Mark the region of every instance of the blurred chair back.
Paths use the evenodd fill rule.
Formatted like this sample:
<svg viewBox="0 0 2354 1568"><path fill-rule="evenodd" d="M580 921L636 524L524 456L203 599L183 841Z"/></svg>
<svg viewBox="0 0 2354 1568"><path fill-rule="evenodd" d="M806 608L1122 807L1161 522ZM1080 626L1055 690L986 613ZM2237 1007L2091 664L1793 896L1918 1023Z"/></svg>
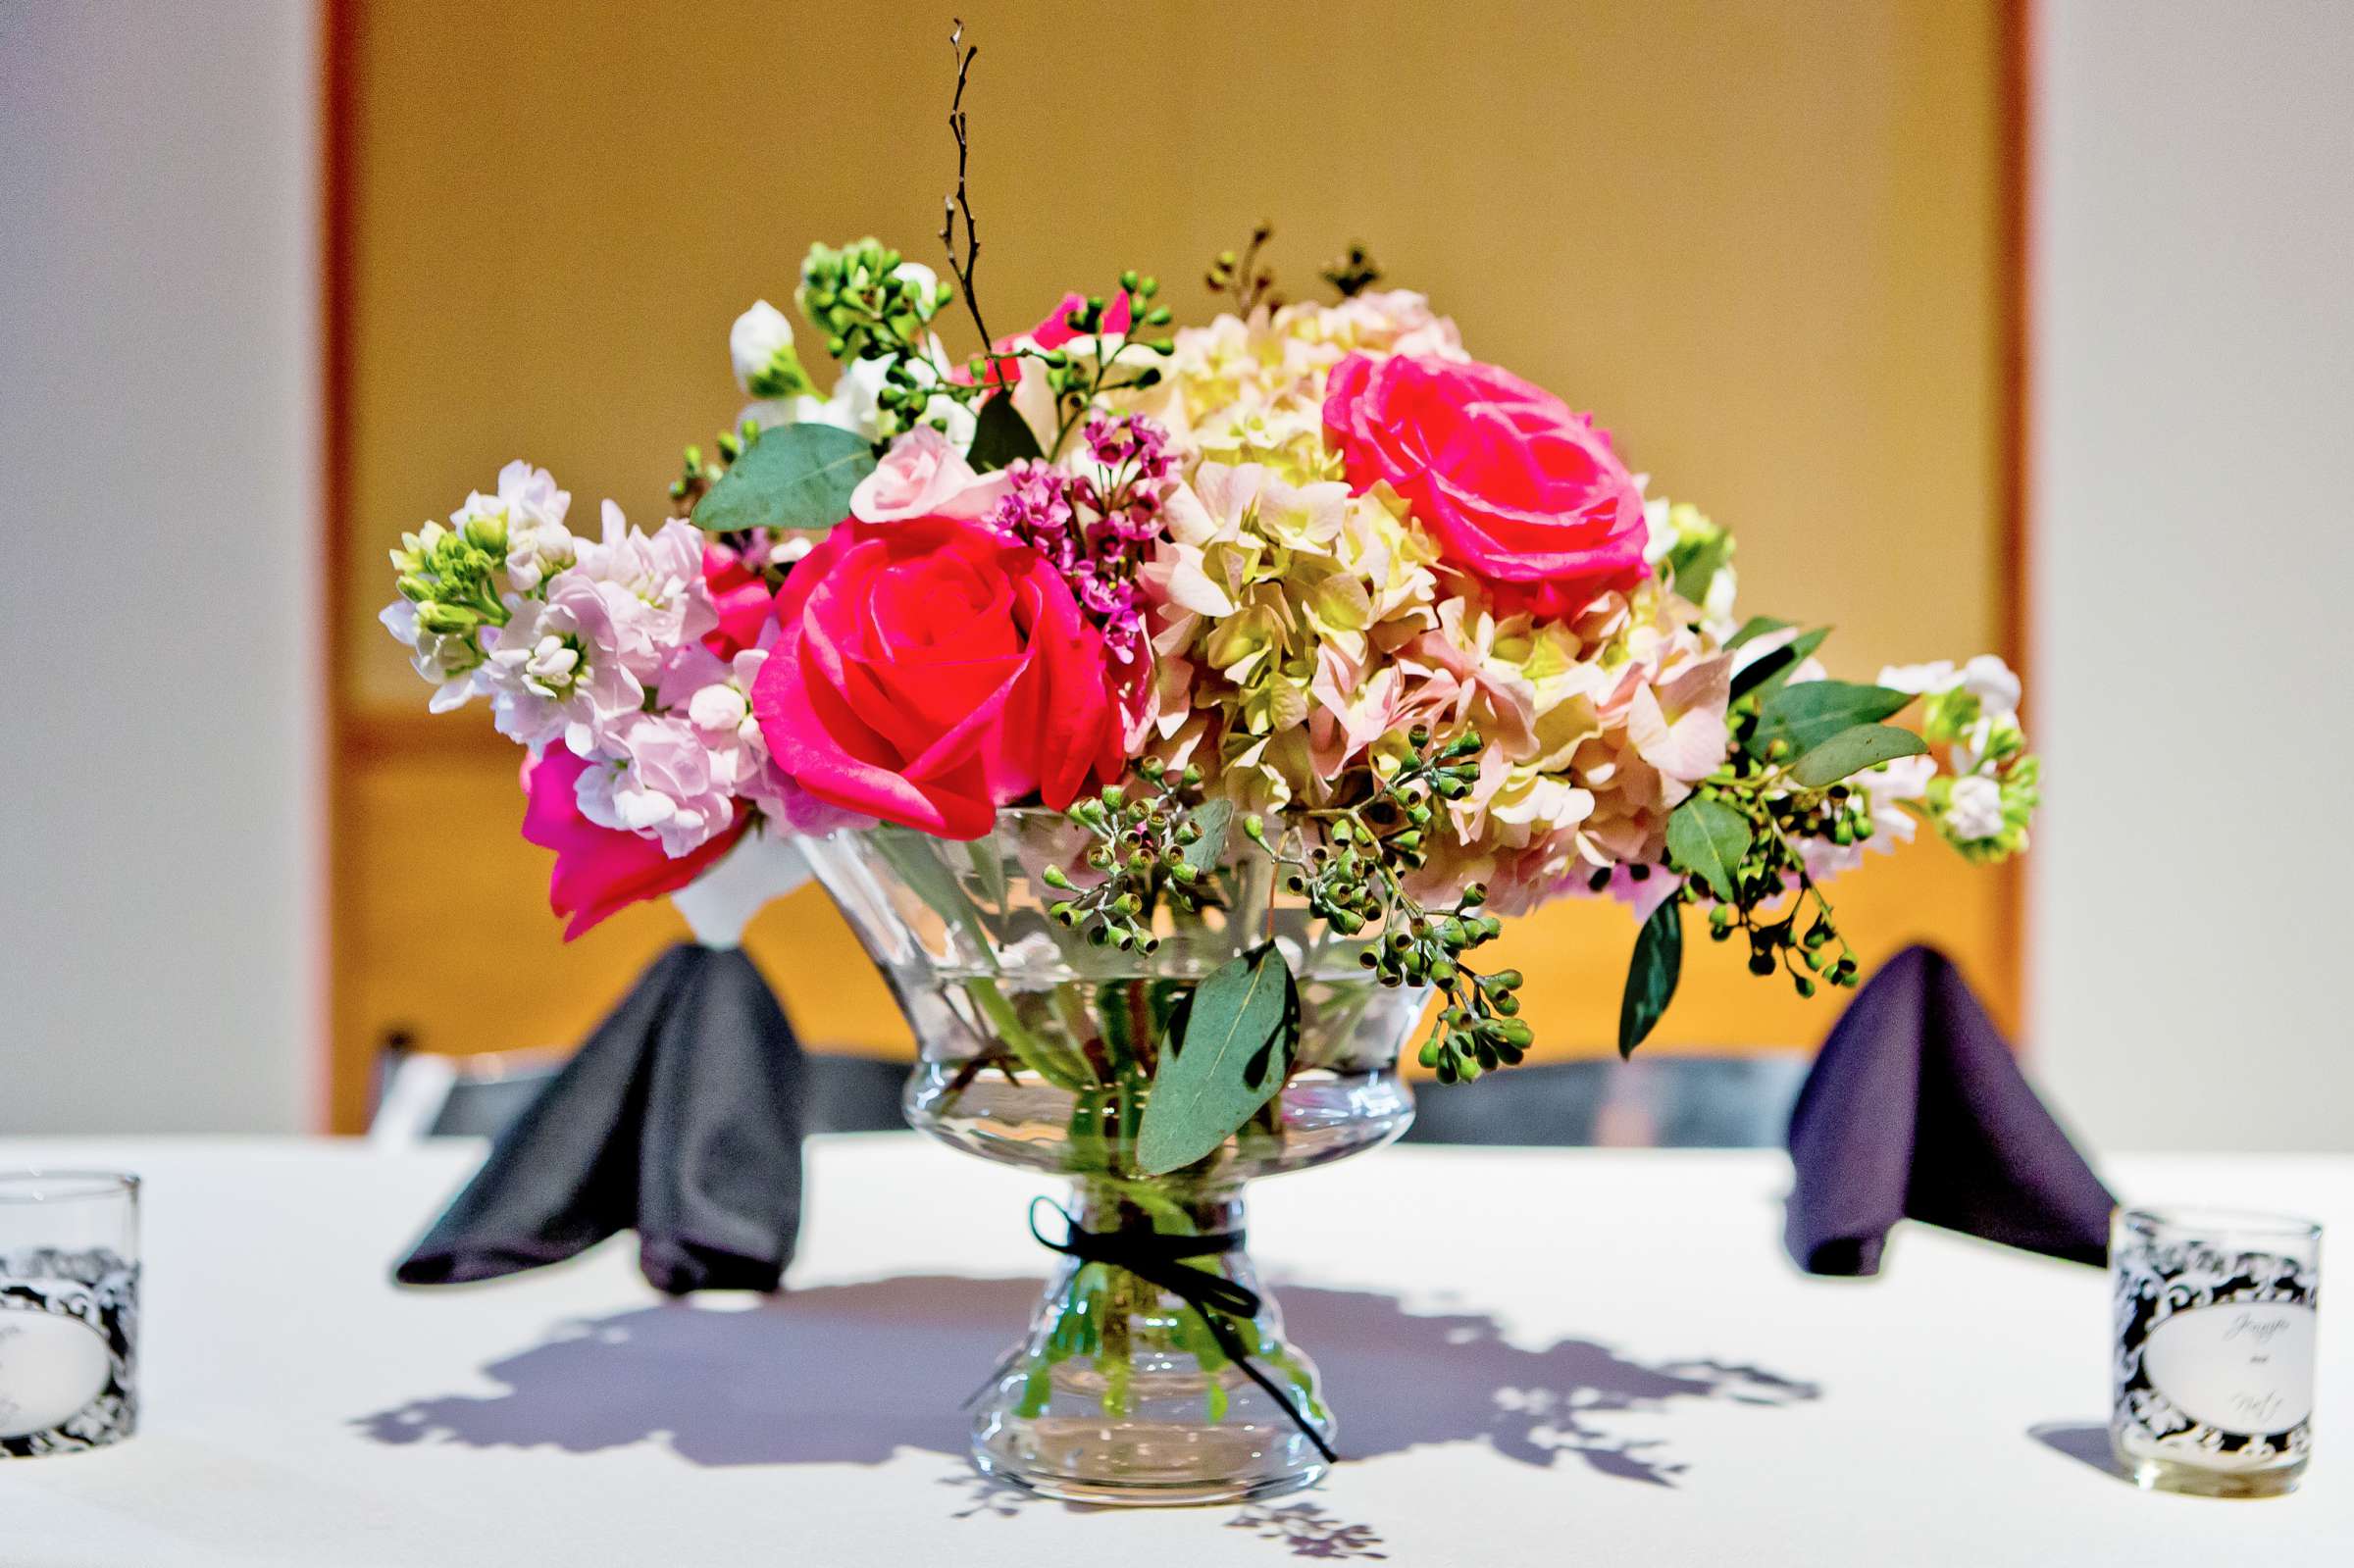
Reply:
<svg viewBox="0 0 2354 1568"><path fill-rule="evenodd" d="M539 1050L450 1056L394 1048L385 1052L378 1103L369 1134L372 1144L398 1148L428 1138L495 1136L528 1106L566 1062L564 1051ZM803 1056L804 1133L892 1131L905 1128L899 1097L911 1067L906 1062L828 1052L807 1052Z"/></svg>
<svg viewBox="0 0 2354 1568"><path fill-rule="evenodd" d="M1598 1059L1526 1066L1485 1076L1479 1083L1450 1086L1416 1081L1416 1119L1404 1140L1435 1143L1535 1146L1697 1147L1779 1147L1785 1140L1790 1111L1812 1059L1808 1052L1774 1051L1752 1054L1716 1056L1661 1055L1624 1061Z"/></svg>

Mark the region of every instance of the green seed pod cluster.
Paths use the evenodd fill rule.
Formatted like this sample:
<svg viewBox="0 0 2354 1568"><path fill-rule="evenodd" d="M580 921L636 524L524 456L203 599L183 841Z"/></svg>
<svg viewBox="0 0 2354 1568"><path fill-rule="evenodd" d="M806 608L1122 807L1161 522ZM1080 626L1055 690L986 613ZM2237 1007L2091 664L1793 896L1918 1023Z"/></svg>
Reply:
<svg viewBox="0 0 2354 1568"><path fill-rule="evenodd" d="M1161 900L1191 911L1217 902L1205 860L1214 860L1218 844L1205 845L1199 810L1200 769L1188 767L1173 774L1155 759L1148 759L1137 769L1145 786L1135 791L1116 785L1074 802L1065 815L1089 831L1094 840L1083 859L1084 869L1048 866L1040 877L1049 887L1069 895L1049 904L1049 917L1100 945L1150 953L1159 944L1151 927Z"/></svg>

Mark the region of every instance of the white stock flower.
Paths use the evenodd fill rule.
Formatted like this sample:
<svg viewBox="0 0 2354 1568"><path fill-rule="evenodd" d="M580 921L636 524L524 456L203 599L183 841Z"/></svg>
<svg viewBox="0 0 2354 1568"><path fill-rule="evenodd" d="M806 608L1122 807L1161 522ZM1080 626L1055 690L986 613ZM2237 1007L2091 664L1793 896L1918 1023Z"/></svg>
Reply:
<svg viewBox="0 0 2354 1568"><path fill-rule="evenodd" d="M526 593L537 587L546 576L572 563L573 538L564 525L571 495L558 487L550 473L518 459L503 466L497 478L495 494L473 492L450 519L452 528L463 533L469 522L495 522L507 535L506 571L513 585Z"/></svg>
<svg viewBox="0 0 2354 1568"><path fill-rule="evenodd" d="M471 636L426 632L419 625L417 605L405 598L395 600L380 613L380 621L409 651L414 672L436 687L428 707L436 714L462 706L481 689L478 677L485 658L480 644Z"/></svg>
<svg viewBox="0 0 2354 1568"><path fill-rule="evenodd" d="M1997 837L2004 830L2002 786L1994 778L1978 775L1954 779L1943 822L1946 832L1958 843Z"/></svg>
<svg viewBox="0 0 2354 1568"><path fill-rule="evenodd" d="M731 327L729 344L735 379L747 396L772 397L779 395L779 381L807 383L794 355L794 334L789 318L763 298L742 314ZM780 355L785 356L790 372L778 365Z"/></svg>
<svg viewBox="0 0 2354 1568"><path fill-rule="evenodd" d="M1994 719L2006 719L2016 714L2022 690L2021 680L1998 655L1982 654L1970 658L1961 670L1957 683L1979 701L1981 714Z"/></svg>
<svg viewBox="0 0 2354 1568"><path fill-rule="evenodd" d="M1882 667L1876 683L1890 689L1919 695L1940 693L1954 688L1961 682L1956 667L1950 659L1926 663Z"/></svg>

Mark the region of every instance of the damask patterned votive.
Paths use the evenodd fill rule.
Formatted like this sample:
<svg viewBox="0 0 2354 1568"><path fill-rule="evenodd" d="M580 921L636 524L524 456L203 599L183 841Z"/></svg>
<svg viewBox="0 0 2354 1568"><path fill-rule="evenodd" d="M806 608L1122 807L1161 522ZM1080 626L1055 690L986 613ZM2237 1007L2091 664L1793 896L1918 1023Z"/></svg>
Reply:
<svg viewBox="0 0 2354 1568"><path fill-rule="evenodd" d="M137 1410L135 1364L138 1267L136 1176L92 1172L0 1173L0 1461L86 1449L120 1442L134 1431Z"/></svg>
<svg viewBox="0 0 2354 1568"><path fill-rule="evenodd" d="M2307 1466L2312 1438L2321 1226L2291 1217L2233 1211L2126 1209L2113 1220L2111 1261L2115 1322L2112 1443L2120 1461L2143 1487L2209 1495L2263 1496L2291 1491Z"/></svg>

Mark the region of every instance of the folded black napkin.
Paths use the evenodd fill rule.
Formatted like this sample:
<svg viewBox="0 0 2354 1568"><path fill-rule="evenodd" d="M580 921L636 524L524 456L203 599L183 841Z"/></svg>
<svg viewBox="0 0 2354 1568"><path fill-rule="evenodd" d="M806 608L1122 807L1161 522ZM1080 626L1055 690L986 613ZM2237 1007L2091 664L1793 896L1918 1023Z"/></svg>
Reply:
<svg viewBox="0 0 2354 1568"><path fill-rule="evenodd" d="M652 965L535 1102L496 1140L486 1164L394 1272L404 1285L441 1285L477 1281L563 1260L627 1228L639 1232L641 1272L654 1287L674 1294L708 1289L775 1290L795 1246L801 1205L802 1056L787 1018L757 969L742 952L682 943Z"/></svg>
<svg viewBox="0 0 2354 1568"><path fill-rule="evenodd" d="M1860 990L1832 1031L1799 1093L1788 1135L1796 1181L1787 1208L1786 1246L1801 1268L1821 1275L1876 1274L1887 1232L1904 1217L2057 1257L2097 1265L2104 1262L2114 1199L2021 1076L2012 1051L1951 961L1931 948L1914 946L1898 954Z"/></svg>

